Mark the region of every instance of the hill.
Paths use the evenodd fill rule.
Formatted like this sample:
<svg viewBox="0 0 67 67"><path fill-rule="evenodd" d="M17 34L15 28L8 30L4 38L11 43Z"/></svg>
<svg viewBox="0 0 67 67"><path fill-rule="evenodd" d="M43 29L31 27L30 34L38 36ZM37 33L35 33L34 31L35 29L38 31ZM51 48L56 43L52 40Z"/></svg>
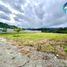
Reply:
<svg viewBox="0 0 67 67"><path fill-rule="evenodd" d="M7 23L0 22L0 28L8 28L12 29L17 28L17 26L6 24Z"/></svg>
<svg viewBox="0 0 67 67"><path fill-rule="evenodd" d="M63 27L59 28L27 28L24 30L29 30L38 31L51 33L67 33L67 27L61 28Z"/></svg>

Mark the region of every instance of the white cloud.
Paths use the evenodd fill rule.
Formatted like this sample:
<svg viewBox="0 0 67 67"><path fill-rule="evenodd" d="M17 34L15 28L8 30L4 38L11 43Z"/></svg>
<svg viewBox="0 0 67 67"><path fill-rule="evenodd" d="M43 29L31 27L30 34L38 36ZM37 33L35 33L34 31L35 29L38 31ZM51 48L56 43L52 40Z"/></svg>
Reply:
<svg viewBox="0 0 67 67"><path fill-rule="evenodd" d="M5 17L2 20L1 15L0 15L0 20L10 24L14 24L14 25L21 26L21 27L60 27L61 26L61 27L66 27L67 26L67 21L66 19L67 17L66 14L64 13L63 6L66 1L66 0L0 0L0 7L1 7L0 9L0 14L5 13L5 14L2 15L5 16L5 14L7 15L7 18L9 17L10 18L10 20L7 19L5 19ZM3 7L1 7L1 5L3 5ZM8 12L9 12L9 15L8 15ZM3 8L2 10L1 8ZM67 7L66 7L67 8ZM7 11L7 12L6 12Z"/></svg>

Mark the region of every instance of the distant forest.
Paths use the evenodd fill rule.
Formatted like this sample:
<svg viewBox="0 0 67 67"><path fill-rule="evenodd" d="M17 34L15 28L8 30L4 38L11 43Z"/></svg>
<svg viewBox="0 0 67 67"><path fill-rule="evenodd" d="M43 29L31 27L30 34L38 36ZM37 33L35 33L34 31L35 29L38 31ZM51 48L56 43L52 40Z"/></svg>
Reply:
<svg viewBox="0 0 67 67"><path fill-rule="evenodd" d="M26 30L39 31L43 32L56 33L67 33L67 27L63 27L65 28L35 28L37 29L33 28L23 28L21 29ZM7 23L0 22L0 28L7 28L14 29L19 27L16 26L7 24Z"/></svg>
<svg viewBox="0 0 67 67"><path fill-rule="evenodd" d="M57 33L67 33L67 27L63 27L65 28L39 28L35 29L31 28L27 28L26 30L30 30L37 31L35 30L39 31L44 32Z"/></svg>
<svg viewBox="0 0 67 67"><path fill-rule="evenodd" d="M17 27L13 25L9 25L5 23L1 22L0 23L0 28L8 28L12 29L17 28Z"/></svg>
<svg viewBox="0 0 67 67"><path fill-rule="evenodd" d="M59 33L67 33L67 27L63 28L42 28L41 31L44 32L48 32Z"/></svg>

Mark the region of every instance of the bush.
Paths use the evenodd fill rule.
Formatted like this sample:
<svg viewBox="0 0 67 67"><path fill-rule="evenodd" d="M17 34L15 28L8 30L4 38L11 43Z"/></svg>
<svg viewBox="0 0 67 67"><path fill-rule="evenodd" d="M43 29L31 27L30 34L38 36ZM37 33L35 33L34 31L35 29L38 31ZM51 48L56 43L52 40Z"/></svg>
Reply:
<svg viewBox="0 0 67 67"><path fill-rule="evenodd" d="M16 32L20 32L21 30L21 28L15 28L14 31Z"/></svg>

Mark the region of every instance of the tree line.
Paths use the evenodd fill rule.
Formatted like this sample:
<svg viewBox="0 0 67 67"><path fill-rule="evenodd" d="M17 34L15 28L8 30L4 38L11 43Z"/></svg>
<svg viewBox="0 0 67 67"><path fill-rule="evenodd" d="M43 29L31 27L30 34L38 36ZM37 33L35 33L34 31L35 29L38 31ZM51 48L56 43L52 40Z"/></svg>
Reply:
<svg viewBox="0 0 67 67"><path fill-rule="evenodd" d="M22 29L16 26L7 24L7 23L0 22L0 28L3 28L1 29L0 30L3 32L7 32L7 29L12 29L16 32L20 32Z"/></svg>

